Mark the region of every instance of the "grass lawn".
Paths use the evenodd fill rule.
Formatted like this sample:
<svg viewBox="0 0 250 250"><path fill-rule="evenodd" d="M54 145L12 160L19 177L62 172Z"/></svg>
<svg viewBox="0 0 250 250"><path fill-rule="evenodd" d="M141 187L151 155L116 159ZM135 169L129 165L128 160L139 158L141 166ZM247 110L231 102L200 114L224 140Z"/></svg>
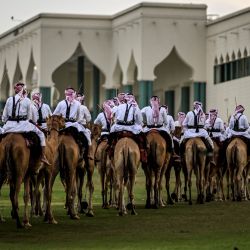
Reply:
<svg viewBox="0 0 250 250"><path fill-rule="evenodd" d="M31 218L32 228L28 230L22 229L16 229L15 221L10 218L10 202L8 196L8 187L4 185L0 199L0 210L7 222L0 224L0 250L11 249L93 249L209 249L250 249L250 202L213 202L202 205L196 205L195 203L191 206L184 202L156 210L148 210L144 209L145 198L146 194L145 189L144 173L140 170L137 176L137 180L135 192L137 216L128 215L124 217L117 216L117 210L113 209L105 210L101 209L101 194L98 174L96 170L94 184L95 182L94 203L95 217L91 218L82 215L80 221L73 221L69 219L63 207L65 196L61 183L57 180L53 192L53 207L54 215L59 224L57 225L49 225L42 222L42 218ZM20 213L22 217L22 193L19 198L20 204ZM196 199L195 192L192 198Z"/></svg>

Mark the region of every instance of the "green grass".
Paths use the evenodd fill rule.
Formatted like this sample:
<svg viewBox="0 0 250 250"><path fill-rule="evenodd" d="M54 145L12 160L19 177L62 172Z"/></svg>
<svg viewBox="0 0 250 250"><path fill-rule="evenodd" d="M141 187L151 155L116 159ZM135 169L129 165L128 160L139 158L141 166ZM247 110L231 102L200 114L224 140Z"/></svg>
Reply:
<svg viewBox="0 0 250 250"><path fill-rule="evenodd" d="M246 202L213 202L202 205L195 205L190 206L184 202L156 210L148 210L144 209L145 197L145 179L141 169L138 174L135 193L137 216L128 215L124 217L117 216L117 210L113 209L105 210L101 209L101 200L99 178L96 170L94 184L95 182L94 203L95 217L91 218L82 215L80 221L73 221L68 218L63 207L65 196L62 186L58 179L53 192L53 209L55 217L59 224L57 225L50 225L43 223L42 218L31 218L32 228L28 230L22 229L16 229L15 221L10 218L10 202L8 196L8 187L4 185L0 202L0 207L1 213L5 216L6 222L0 224L0 249L96 249L233 249L236 247L241 250L250 248L250 203ZM21 205L20 212L22 216L22 193L19 200Z"/></svg>

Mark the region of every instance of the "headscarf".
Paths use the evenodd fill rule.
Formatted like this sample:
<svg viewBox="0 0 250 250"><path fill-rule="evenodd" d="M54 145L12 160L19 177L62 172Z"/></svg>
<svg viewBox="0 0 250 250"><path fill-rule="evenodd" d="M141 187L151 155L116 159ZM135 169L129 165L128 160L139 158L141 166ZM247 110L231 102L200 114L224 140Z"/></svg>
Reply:
<svg viewBox="0 0 250 250"><path fill-rule="evenodd" d="M242 113L244 112L245 108L244 109L243 105L237 105L235 109L235 114Z"/></svg>
<svg viewBox="0 0 250 250"><path fill-rule="evenodd" d="M196 101L193 103L194 109L195 110L198 112L196 113L203 113L202 107L202 103L198 101Z"/></svg>
<svg viewBox="0 0 250 250"><path fill-rule="evenodd" d="M152 106L153 116L153 122L156 124L158 124L159 118L159 114L160 100L158 96L152 96L150 100L151 108Z"/></svg>
<svg viewBox="0 0 250 250"><path fill-rule="evenodd" d="M19 98L25 98L27 95L26 85L25 84L21 82L17 82L14 86L15 94L17 94L21 97Z"/></svg>
<svg viewBox="0 0 250 250"><path fill-rule="evenodd" d="M209 112L209 122L211 126L213 126L218 115L218 110L216 109L211 109Z"/></svg>
<svg viewBox="0 0 250 250"><path fill-rule="evenodd" d="M186 116L187 115L183 112L178 112L177 116L179 117L177 119L180 125L181 127L182 125L184 120Z"/></svg>
<svg viewBox="0 0 250 250"><path fill-rule="evenodd" d="M125 93L119 93L117 96L119 104L121 104L125 102Z"/></svg>
<svg viewBox="0 0 250 250"><path fill-rule="evenodd" d="M82 105L84 103L85 97L83 94L79 93L76 95L76 100L80 102Z"/></svg>
<svg viewBox="0 0 250 250"><path fill-rule="evenodd" d="M75 90L72 88L67 88L65 91L66 100L70 103L72 103L74 101L76 94Z"/></svg>
<svg viewBox="0 0 250 250"><path fill-rule="evenodd" d="M31 97L33 102L39 107L41 106L42 100L42 94L38 92L34 93L33 93Z"/></svg>
<svg viewBox="0 0 250 250"><path fill-rule="evenodd" d="M114 107L114 104L112 100L108 100L104 101L104 102L102 106L104 112L107 119L109 123L111 123L112 115L112 107Z"/></svg>

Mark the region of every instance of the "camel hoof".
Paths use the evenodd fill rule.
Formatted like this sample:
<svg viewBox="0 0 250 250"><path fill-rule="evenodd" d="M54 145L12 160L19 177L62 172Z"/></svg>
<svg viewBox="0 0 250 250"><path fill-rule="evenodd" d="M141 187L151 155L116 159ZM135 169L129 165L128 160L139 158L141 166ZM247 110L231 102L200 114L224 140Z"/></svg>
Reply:
<svg viewBox="0 0 250 250"><path fill-rule="evenodd" d="M0 217L0 223L3 223L7 221L1 216Z"/></svg>
<svg viewBox="0 0 250 250"><path fill-rule="evenodd" d="M151 204L149 203L148 202L145 206L146 209L151 209Z"/></svg>
<svg viewBox="0 0 250 250"><path fill-rule="evenodd" d="M132 215L137 215L137 214L134 209L133 211L132 209L131 214Z"/></svg>
<svg viewBox="0 0 250 250"><path fill-rule="evenodd" d="M189 205L192 205L192 201L189 201Z"/></svg>
<svg viewBox="0 0 250 250"><path fill-rule="evenodd" d="M87 212L86 215L88 217L94 217L94 212L91 210Z"/></svg>
<svg viewBox="0 0 250 250"><path fill-rule="evenodd" d="M88 208L88 202L87 201L83 201L82 203L81 201L81 208L85 210Z"/></svg>
<svg viewBox="0 0 250 250"><path fill-rule="evenodd" d="M32 227L32 226L29 222L25 222L24 224L23 222L23 227L26 229L28 229Z"/></svg>
<svg viewBox="0 0 250 250"><path fill-rule="evenodd" d="M45 223L57 225L59 223L53 218L44 222L47 222Z"/></svg>
<svg viewBox="0 0 250 250"><path fill-rule="evenodd" d="M73 220L79 220L80 218L76 213L75 215L71 215L70 218Z"/></svg>
<svg viewBox="0 0 250 250"><path fill-rule="evenodd" d="M119 212L118 215L120 216L124 216L126 214L123 212Z"/></svg>
<svg viewBox="0 0 250 250"><path fill-rule="evenodd" d="M174 203L172 199L170 197L167 201L167 204L170 205L174 205Z"/></svg>
<svg viewBox="0 0 250 250"><path fill-rule="evenodd" d="M175 201L176 202L178 202L178 198L176 193L172 193L171 195L171 199Z"/></svg>
<svg viewBox="0 0 250 250"><path fill-rule="evenodd" d="M132 210L133 208L133 204L132 203L128 203L127 206L126 206L128 210Z"/></svg>

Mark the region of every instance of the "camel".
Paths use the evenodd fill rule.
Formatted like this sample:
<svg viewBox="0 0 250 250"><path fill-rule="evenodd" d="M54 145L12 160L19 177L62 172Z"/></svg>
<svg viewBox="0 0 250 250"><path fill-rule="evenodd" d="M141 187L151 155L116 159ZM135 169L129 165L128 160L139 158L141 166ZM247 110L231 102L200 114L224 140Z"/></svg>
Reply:
<svg viewBox="0 0 250 250"><path fill-rule="evenodd" d="M40 184L44 181L44 208L45 214L44 221L50 224L57 224L57 222L54 218L51 209L52 188L51 181L53 172L56 167L56 163L58 151L59 139L59 131L65 126L65 122L63 116L54 115L50 116L46 119L48 132L48 136L46 140L46 146L45 151L46 157L51 164L52 165L48 165L43 163L41 168L38 174L37 181L35 188L34 196L36 200L36 206L33 205L33 213L37 215L43 215L43 213L40 202L40 195L39 188Z"/></svg>
<svg viewBox="0 0 250 250"><path fill-rule="evenodd" d="M38 170L41 163L41 151L39 139L35 134L33 134L37 140L37 147L35 146L29 147L27 141L21 133L9 133L3 138L2 143L4 149L4 163L3 168L6 174L10 187L10 197L12 204L12 209L11 214L13 219L16 219L17 228L28 228L32 226L29 221L28 208L30 186L30 179L33 173L34 173ZM18 198L21 187L22 182L24 182L24 210L23 223L21 223L19 215L19 205Z"/></svg>
<svg viewBox="0 0 250 250"><path fill-rule="evenodd" d="M231 187L232 195L232 200L236 200L241 201L242 199L242 192L244 192L244 187L243 172L248 163L247 158L247 146L245 142L242 139L238 137L234 137L231 141L227 147L226 152L226 157L227 161L230 180L229 181ZM245 176L248 178L247 174Z"/></svg>
<svg viewBox="0 0 250 250"><path fill-rule="evenodd" d="M101 141L97 148L95 155L96 163L97 168L100 176L101 185L102 203L102 208L108 208L110 204L111 205L112 205L113 199L112 190L113 192L114 176L114 168L108 155L107 151L108 143L108 139ZM110 184L110 198L108 202L108 190Z"/></svg>
<svg viewBox="0 0 250 250"><path fill-rule="evenodd" d="M170 158L170 154L167 150L167 145L165 140L160 134L157 130L151 130L147 135L147 139L149 146L148 162L142 166L146 177L146 184L147 196L145 208L158 208L161 204L162 201L161 196L161 187L162 179L165 174ZM166 185L168 197L168 201L170 198L169 183Z"/></svg>
<svg viewBox="0 0 250 250"><path fill-rule="evenodd" d="M99 138L101 132L101 128L99 125L95 124L90 124L91 135L91 139L92 145L89 153L87 158L86 156L83 162L77 169L77 179L78 207L78 211L81 213L86 213L87 216L92 217L94 216L93 205L93 196L94 188L93 177L95 165L94 160L94 155L96 150L98 138ZM87 174L87 181L85 193L84 197L85 201L83 203L82 198L82 189L83 187L85 174ZM87 195L87 191L89 191L88 203L87 201L86 203Z"/></svg>
<svg viewBox="0 0 250 250"><path fill-rule="evenodd" d="M225 166L224 158L225 160L225 155L221 155L223 154L222 147L221 143L217 140L213 138L212 137L214 148L213 152L214 156L214 161L215 165L211 164L210 165L210 170L208 180L208 184L206 200L209 201L215 199L220 201L225 200L224 190L223 183L223 177L226 169ZM217 194L216 198L214 195Z"/></svg>
<svg viewBox="0 0 250 250"><path fill-rule="evenodd" d="M189 191L189 204L192 205L192 200L191 191L192 183L191 179L193 169L196 176L197 198L197 203L203 204L204 202L205 194L204 196L205 180L205 172L206 158L206 154L207 150L205 145L201 138L197 137L193 138L191 138L186 142L185 149L185 156L184 156L187 174L187 178Z"/></svg>
<svg viewBox="0 0 250 250"><path fill-rule="evenodd" d="M115 147L114 152L114 169L115 173L116 183L117 192L119 192L118 201L119 211L119 215L122 216L127 213L126 208L124 202L124 188L127 187L128 189L129 200L131 207L131 214L136 215L134 203L134 193L133 193L135 182L135 177L140 164L140 153L139 148L136 142L131 138L126 136L126 133L130 133L125 131L123 138L119 139Z"/></svg>
<svg viewBox="0 0 250 250"><path fill-rule="evenodd" d="M80 150L78 145L71 133L66 132L60 135L59 138L58 152L57 165L53 172L51 180L51 185L52 187L59 170L62 180L63 184L65 185L66 197L66 205L68 213L71 219L75 219L76 220L80 219L75 209L75 203L74 205L77 190L76 189L76 171L78 166L85 163L79 162L80 158ZM70 127L71 131L74 133L78 133L76 128Z"/></svg>

